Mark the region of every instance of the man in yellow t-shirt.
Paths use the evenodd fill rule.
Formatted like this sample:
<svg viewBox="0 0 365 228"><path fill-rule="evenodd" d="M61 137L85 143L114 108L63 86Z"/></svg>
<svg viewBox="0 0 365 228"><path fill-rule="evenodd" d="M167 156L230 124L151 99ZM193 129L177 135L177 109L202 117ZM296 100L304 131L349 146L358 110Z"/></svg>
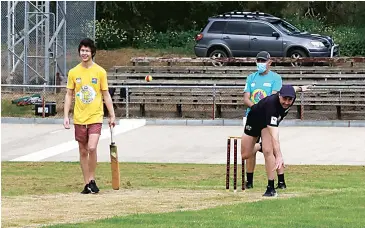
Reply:
<svg viewBox="0 0 365 228"><path fill-rule="evenodd" d="M103 120L103 97L109 113L109 127L115 127L115 116L112 101L108 89L107 76L106 71L92 60L96 53L96 48L94 42L90 39L86 38L81 41L78 48L79 55L81 58L81 63L76 66L69 71L67 85L67 92L65 97L64 114L64 127L70 130L69 112L73 97L75 97L75 101L73 117L75 132L75 138L79 145L80 162L85 184L82 194L94 193L98 193L99 189L96 184L95 179L95 172L97 161L97 147L101 131Z"/></svg>

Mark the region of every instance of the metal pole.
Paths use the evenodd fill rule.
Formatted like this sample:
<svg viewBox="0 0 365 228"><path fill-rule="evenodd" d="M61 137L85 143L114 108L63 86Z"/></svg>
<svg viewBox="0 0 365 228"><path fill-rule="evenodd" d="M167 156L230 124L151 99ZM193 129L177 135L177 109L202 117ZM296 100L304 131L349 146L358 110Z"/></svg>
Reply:
<svg viewBox="0 0 365 228"><path fill-rule="evenodd" d="M28 14L29 10L29 5L28 1L26 1L24 2L25 6L24 23L24 54L23 73L23 84L29 84L28 81L29 77L28 76L28 54L29 36L29 32L28 34L29 26Z"/></svg>
<svg viewBox="0 0 365 228"><path fill-rule="evenodd" d="M11 45L11 15L12 17L10 10L11 12L11 5L12 1L10 1L6 4L8 5L7 18L7 36L8 54L8 73L9 75L7 77L8 79L11 73L12 67L11 61L12 61L10 49ZM9 79L8 83L11 83Z"/></svg>
<svg viewBox="0 0 365 228"><path fill-rule="evenodd" d="M67 35L66 30L67 26L66 14L67 16L66 9L66 0L65 0L63 4L64 6L64 14L63 16L65 20L63 27L64 25L63 32L63 54L64 62L63 71L64 77L67 77L67 64L66 60L67 52L67 40L66 42Z"/></svg>
<svg viewBox="0 0 365 228"><path fill-rule="evenodd" d="M56 78L57 74L58 67L57 69L58 64L57 57L57 51L58 37L58 33L55 38L55 41L51 44L52 46L52 64L53 70L52 68L53 81L54 85L58 85L56 84L57 76ZM56 20L57 20L58 20L58 15L53 14L55 13L51 13L49 14L53 15L53 19L52 23L53 25L52 36L55 35L56 31L56 26L57 28L58 24L56 24ZM56 2L56 10L58 10L58 2ZM56 94L56 87L54 90L54 94Z"/></svg>
<svg viewBox="0 0 365 228"><path fill-rule="evenodd" d="M213 111L212 115L213 121L215 118L215 109L216 103L215 105L216 101L215 102L216 98L216 84L214 84L213 93L213 102L212 113Z"/></svg>
<svg viewBox="0 0 365 228"><path fill-rule="evenodd" d="M46 83L44 83L43 86L42 102L42 118L45 118L45 95Z"/></svg>
<svg viewBox="0 0 365 228"><path fill-rule="evenodd" d="M57 83L59 78L58 73L58 46L59 38L58 40L58 35L57 33L55 40L55 52L53 57L55 61L54 68L54 74L56 78L55 79L55 85L59 85ZM58 27L59 23L59 10L60 4L57 0L56 5L56 12L54 25ZM55 88L54 93L58 92L57 91L57 88ZM55 30L55 28L53 32L57 31Z"/></svg>
<svg viewBox="0 0 365 228"><path fill-rule="evenodd" d="M45 6L45 18L46 16L45 23L45 41L44 45L45 51L44 65L45 69L45 74L44 76L47 84L49 84L50 83L49 78L49 41L50 33L49 35L50 29L50 16L49 11L50 7L49 6L49 1L46 1L44 2Z"/></svg>
<svg viewBox="0 0 365 228"><path fill-rule="evenodd" d="M129 118L129 89L127 86L125 92L126 90L126 97L125 95L126 99L126 118Z"/></svg>
<svg viewBox="0 0 365 228"><path fill-rule="evenodd" d="M40 38L39 50L40 54L42 51L44 54L44 50L41 48L45 48L44 42L45 43L44 39L45 37L44 29L44 25L46 18L47 15L44 15L43 13L43 19L42 17L43 21L42 24L39 26L41 26L41 30L39 31L41 31ZM42 1L43 2L39 2L39 6L42 12L44 11L44 4L46 4ZM44 62L42 59L42 67L44 68ZM44 73L44 69L40 69L40 71L43 71ZM43 78L45 78L45 75L43 75ZM43 74L42 72L41 75Z"/></svg>
<svg viewBox="0 0 365 228"><path fill-rule="evenodd" d="M39 46L38 45L38 41L39 37L38 28L36 28L36 38L35 36L36 44L35 46L36 56L38 56L38 50ZM38 58L35 58L35 65L36 63L35 68L36 72L38 72ZM38 23L39 14L34 15L36 16L36 26ZM36 79L36 84L40 83L39 82L39 78L37 74ZM36 7L38 10L38 1L36 1Z"/></svg>
<svg viewBox="0 0 365 228"><path fill-rule="evenodd" d="M95 30L97 29L95 29L96 23L96 1L94 1L94 9L93 24L94 22L93 29L93 36L92 38L96 44L97 47L96 38ZM95 62L95 60L96 56L95 56L93 61Z"/></svg>
<svg viewBox="0 0 365 228"><path fill-rule="evenodd" d="M94 1L94 15L93 22L94 20L93 33L93 38L95 41L96 37L96 31L95 33L96 29L95 26L96 28L96 1Z"/></svg>
<svg viewBox="0 0 365 228"><path fill-rule="evenodd" d="M301 96L300 94L301 98L301 117L300 115L301 120L304 120L304 92L301 92Z"/></svg>
<svg viewBox="0 0 365 228"><path fill-rule="evenodd" d="M12 33L11 31L12 37L12 53L15 53L15 46L14 48L15 40L15 22L16 24L15 15L15 1L11 1L13 2L12 7ZM16 56L12 55L12 67L14 67L15 63L15 57ZM15 71L15 68L11 69Z"/></svg>

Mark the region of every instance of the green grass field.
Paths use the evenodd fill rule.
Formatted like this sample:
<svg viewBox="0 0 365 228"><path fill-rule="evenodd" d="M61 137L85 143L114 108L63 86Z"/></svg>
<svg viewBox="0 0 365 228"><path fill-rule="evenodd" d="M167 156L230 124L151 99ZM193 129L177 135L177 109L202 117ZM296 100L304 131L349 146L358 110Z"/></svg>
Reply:
<svg viewBox="0 0 365 228"><path fill-rule="evenodd" d="M89 221L73 224L60 224L50 227L332 227L365 227L365 195L363 191L365 185L364 176L365 166L288 166L286 170L286 178L288 189L279 191L279 197L274 199L262 199L261 194L265 191L266 179L263 166L259 165L255 173L254 189L236 193L225 191L225 165L220 165L121 163L121 187L120 194L130 194L141 191L142 195L134 201L143 200L143 191L147 194L152 191L159 192L189 191L191 195L187 194L183 197L193 197L195 191L203 195L213 190L221 195L215 199L220 203L212 207L206 207L202 209L182 206L183 200L165 213L155 211L151 213L139 210L136 206L130 213L118 213L110 218L102 218L91 221L95 216L90 216ZM78 163L61 162L57 163L50 162L26 163L2 162L2 200L7 208L9 201L19 199L23 200L32 197L43 197L60 194L68 194L75 197L81 197L82 181L81 171ZM101 194L95 195L88 195L87 201L100 200L105 200L115 194L111 189L111 172L109 163L99 163L97 169L97 182L101 190ZM120 209L129 207L133 202L125 201L129 196L124 196L123 200L114 202L116 210L119 204ZM103 211L103 201L98 201L97 210ZM203 205L206 201L202 200L196 203ZM150 202L152 211L153 205L160 202ZM5 224L14 225L14 221ZM251 197L257 199L250 202ZM52 224L58 224L56 219Z"/></svg>
<svg viewBox="0 0 365 228"><path fill-rule="evenodd" d="M136 215L125 217L100 220L96 222L91 222L73 225L57 225L51 227L155 227L253 227L306 227L310 228L317 227L364 227L365 221L363 217L365 210L365 197L358 192L354 191L346 191L342 192L306 197L277 200L268 200L251 203L243 203L232 206L222 206L214 208L197 211L177 212L158 214Z"/></svg>
<svg viewBox="0 0 365 228"><path fill-rule="evenodd" d="M1 116L6 117L25 117L34 116L35 111L31 109L34 108L34 105L20 106L15 105L17 104L12 104L10 99L2 99L1 102Z"/></svg>

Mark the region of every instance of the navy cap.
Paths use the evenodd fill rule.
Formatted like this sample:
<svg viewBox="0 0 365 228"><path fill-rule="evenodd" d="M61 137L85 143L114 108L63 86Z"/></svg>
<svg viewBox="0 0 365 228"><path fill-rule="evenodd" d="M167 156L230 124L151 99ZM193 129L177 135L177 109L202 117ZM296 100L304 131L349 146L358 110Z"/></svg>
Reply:
<svg viewBox="0 0 365 228"><path fill-rule="evenodd" d="M270 54L266 51L262 51L258 53L256 57L257 61L259 59L266 61L270 59Z"/></svg>
<svg viewBox="0 0 365 228"><path fill-rule="evenodd" d="M296 98L296 93L294 87L290 85L283 85L279 92L279 95L283 97L289 97Z"/></svg>

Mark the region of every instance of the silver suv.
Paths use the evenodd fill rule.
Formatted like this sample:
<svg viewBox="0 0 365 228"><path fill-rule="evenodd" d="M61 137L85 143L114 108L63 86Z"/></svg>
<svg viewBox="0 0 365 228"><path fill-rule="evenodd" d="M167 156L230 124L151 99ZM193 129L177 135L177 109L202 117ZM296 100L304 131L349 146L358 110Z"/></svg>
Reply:
<svg viewBox="0 0 365 228"><path fill-rule="evenodd" d="M290 57L294 58L305 57L333 57L339 55L339 47L333 41L332 37L315 34L311 34L307 32L302 32L294 26L282 19L269 14L258 12L237 12L235 11L222 14L208 19L208 23L196 37L196 43L194 50L197 57L210 57L214 58L231 57L253 57L263 50L269 52L272 57Z"/></svg>

